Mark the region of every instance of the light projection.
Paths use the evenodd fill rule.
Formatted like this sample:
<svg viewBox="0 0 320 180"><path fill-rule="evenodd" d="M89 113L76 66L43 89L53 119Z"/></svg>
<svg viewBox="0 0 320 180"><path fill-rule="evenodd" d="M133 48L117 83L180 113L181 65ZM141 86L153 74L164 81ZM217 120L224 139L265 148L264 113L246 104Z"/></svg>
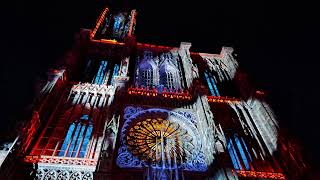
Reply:
<svg viewBox="0 0 320 180"><path fill-rule="evenodd" d="M118 76L119 74L119 65L117 64L115 64L113 72L112 77L110 84L113 85L114 83L115 76Z"/></svg>
<svg viewBox="0 0 320 180"><path fill-rule="evenodd" d="M210 91L211 95L216 96L220 96L220 94L217 87L215 80L212 75L207 72L209 71L205 71L204 73L205 77L206 80Z"/></svg>
<svg viewBox="0 0 320 180"><path fill-rule="evenodd" d="M135 74L135 82L136 86L143 86L156 87L161 93L164 88L170 91L181 89L181 71L178 69L181 69L178 57L173 55L169 52L154 54L148 51L144 51L142 57L137 58Z"/></svg>
<svg viewBox="0 0 320 180"><path fill-rule="evenodd" d="M23 169L28 176L32 167L32 176L38 179L79 179L83 180L94 179L176 179L282 179L302 179L297 176L292 176L288 173L297 174L306 167L300 154L299 146L293 142L281 131L274 113L264 99L268 95L256 90L249 84L246 74L239 68L232 47L222 47L220 54L192 52L191 42L181 42L180 47L173 47L136 42L141 38L135 36L136 18L137 14L136 10L128 11L129 6L123 9L119 7L115 9L104 8L93 29L82 29L77 36L75 46L54 66L58 69L51 69L46 80L40 83L40 96L31 107L35 114L18 135L14 151L8 150L4 163L9 162L4 168ZM10 164L18 159L23 159L24 163L16 168ZM20 173L12 179L21 179ZM10 170L4 169L11 175Z"/></svg>
<svg viewBox="0 0 320 180"><path fill-rule="evenodd" d="M106 61L101 61L98 71L96 75L93 83L96 84L100 85L104 83L105 78L107 70L107 66L108 62Z"/></svg>
<svg viewBox="0 0 320 180"><path fill-rule="evenodd" d="M147 70L143 70L141 73L142 80L143 78L144 80L144 85L147 86L152 86L153 84L153 70L151 69L145 69Z"/></svg>
<svg viewBox="0 0 320 180"><path fill-rule="evenodd" d="M246 170L249 170L250 168L248 160L246 156L243 148L241 144L237 135L234 135L234 138L236 143L242 159Z"/></svg>
<svg viewBox="0 0 320 180"><path fill-rule="evenodd" d="M239 159L239 158L236 151L234 146L232 140L229 139L228 142L227 149L228 147L229 154L231 158L233 165L234 169L238 169L236 170L242 169Z"/></svg>
<svg viewBox="0 0 320 180"><path fill-rule="evenodd" d="M71 123L60 151L58 155L58 156L75 157L80 157L80 158L84 157L88 143L90 140L91 135L93 126L92 122L88 120L88 115L83 115L80 121L75 122Z"/></svg>
<svg viewBox="0 0 320 180"><path fill-rule="evenodd" d="M192 143L192 139L185 129L183 129L180 125L161 118L148 118L143 121L136 123L129 131L127 137L128 148L134 156L138 156L140 159L153 164L164 164L171 165L169 164L179 163L183 162L186 158L191 153L194 146Z"/></svg>
<svg viewBox="0 0 320 180"><path fill-rule="evenodd" d="M192 171L206 171L207 167L202 149L202 145L198 138L199 133L196 127L197 123L197 119L195 115L189 112L176 110L172 111L164 109L155 108L147 109L143 109L140 107L127 106L124 113L125 122L121 131L121 147L119 148L117 162L118 166L124 168L141 168L146 167L154 169L160 168L165 169L180 169Z"/></svg>
<svg viewBox="0 0 320 180"><path fill-rule="evenodd" d="M107 8L106 7L98 19L95 27L91 33L90 36L91 40L95 40L99 39L104 40L113 40L117 41L120 40L120 41L125 39L123 38L129 37L133 35L135 30L136 20L135 21L136 11L132 10L128 12L122 11L121 12L117 11L111 11Z"/></svg>

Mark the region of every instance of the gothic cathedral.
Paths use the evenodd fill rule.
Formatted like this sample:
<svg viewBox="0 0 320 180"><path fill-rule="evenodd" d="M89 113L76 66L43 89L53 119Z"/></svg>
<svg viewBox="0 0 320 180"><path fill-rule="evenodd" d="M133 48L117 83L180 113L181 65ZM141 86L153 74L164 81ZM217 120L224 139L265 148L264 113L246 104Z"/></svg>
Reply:
<svg viewBox="0 0 320 180"><path fill-rule="evenodd" d="M303 161L298 146L294 142L279 131L279 126L275 115L265 100L265 92L256 90L247 80L245 73L241 70L231 47L222 47L220 54L199 53L190 51L191 43L181 42L180 47L170 47L136 42L135 35L136 20L139 16L135 9L127 12L105 8L98 18L96 25L93 29L81 29L70 52L49 71L47 81L41 84L41 89L33 105L33 116L25 123L16 139L1 151L1 179L37 179L41 180L72 179L86 180L93 179L102 180L107 179L128 180L143 179L147 180L210 179L220 180L229 179L296 179L308 168Z"/></svg>

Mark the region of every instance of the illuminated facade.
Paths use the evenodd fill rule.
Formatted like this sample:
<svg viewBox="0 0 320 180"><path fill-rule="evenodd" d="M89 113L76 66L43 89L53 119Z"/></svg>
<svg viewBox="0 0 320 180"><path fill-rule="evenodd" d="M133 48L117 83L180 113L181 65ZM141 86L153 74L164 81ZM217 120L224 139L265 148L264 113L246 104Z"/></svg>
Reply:
<svg viewBox="0 0 320 180"><path fill-rule="evenodd" d="M13 173L4 170L1 175L12 178L57 179L210 179L288 179L298 177L306 168L298 150L292 142L281 134L275 116L267 103L263 100L264 92L255 90L249 84L244 73L240 69L232 48L223 46L220 54L190 52L191 43L182 42L180 47L171 47L137 43L134 35L137 14L135 10L128 12L115 11L105 8L98 19L96 26L92 30L82 29L77 37L74 48L68 53L63 62L59 62L56 69L49 70L48 78L35 102L33 116L26 124L14 152L21 163L11 168Z"/></svg>

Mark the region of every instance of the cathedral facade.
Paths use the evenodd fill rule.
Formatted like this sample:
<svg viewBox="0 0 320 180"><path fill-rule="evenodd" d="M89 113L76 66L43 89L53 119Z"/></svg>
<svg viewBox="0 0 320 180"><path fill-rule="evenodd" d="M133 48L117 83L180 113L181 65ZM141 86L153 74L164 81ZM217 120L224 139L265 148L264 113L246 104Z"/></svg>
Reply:
<svg viewBox="0 0 320 180"><path fill-rule="evenodd" d="M281 133L275 114L265 100L263 91L256 90L248 81L245 74L241 71L232 47L222 47L220 54L199 53L190 51L192 43L182 42L179 47L172 47L140 43L135 41L135 30L137 14L135 10L126 12L105 8L98 18L96 25L93 29L82 29L76 37L76 43L72 49L54 68L49 70L47 81L40 84L41 88L33 106L33 115L25 123L15 141L4 148L1 163L1 176L10 179L20 179L24 178L39 179L149 179L294 179L300 176L306 168L296 144Z"/></svg>

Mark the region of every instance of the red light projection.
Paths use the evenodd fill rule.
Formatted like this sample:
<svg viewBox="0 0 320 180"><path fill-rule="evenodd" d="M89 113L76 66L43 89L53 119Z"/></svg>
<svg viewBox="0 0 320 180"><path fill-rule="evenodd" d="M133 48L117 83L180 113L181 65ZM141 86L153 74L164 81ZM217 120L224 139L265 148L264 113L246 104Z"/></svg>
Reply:
<svg viewBox="0 0 320 180"><path fill-rule="evenodd" d="M208 96L208 102L212 102L223 103L233 103L231 102L235 103L239 103L240 101L239 99L232 97L233 98L228 97L218 96Z"/></svg>
<svg viewBox="0 0 320 180"><path fill-rule="evenodd" d="M32 117L32 118L29 124L22 130L25 135L22 142L23 142L22 149L22 153L26 152L30 144L33 139L33 137L37 130L40 124L40 120L39 115L37 111L34 111Z"/></svg>
<svg viewBox="0 0 320 180"><path fill-rule="evenodd" d="M105 18L106 15L109 10L108 8L105 8L102 13L98 19L95 27L90 35L90 37L92 40L95 35L98 29Z"/></svg>
<svg viewBox="0 0 320 180"><path fill-rule="evenodd" d="M266 172L250 171L246 171L236 170L238 171L234 171L238 174L239 177L247 177L258 178L275 179L280 179L284 180L286 179L284 174L282 173L270 172Z"/></svg>

